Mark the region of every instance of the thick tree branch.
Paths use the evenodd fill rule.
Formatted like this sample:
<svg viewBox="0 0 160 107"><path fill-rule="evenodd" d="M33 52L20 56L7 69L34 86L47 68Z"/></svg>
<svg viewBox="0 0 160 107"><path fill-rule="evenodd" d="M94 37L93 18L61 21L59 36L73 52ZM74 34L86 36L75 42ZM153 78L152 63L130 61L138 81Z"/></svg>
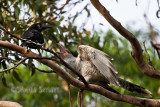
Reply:
<svg viewBox="0 0 160 107"><path fill-rule="evenodd" d="M38 61L46 65L52 69L58 74L66 81L70 84L71 84L76 87L86 90L94 92L102 95L108 98L113 100L125 102L135 105L139 106L143 106L148 107L146 106L159 107L160 105L160 100L149 99L136 97L127 95L123 95L114 93L107 90L99 86L90 84L86 87L84 83L74 78L69 74L61 68L53 61L45 59L35 59ZM23 54L28 57L38 57L39 55L34 53L30 51L31 52L27 52L25 48L19 46L8 42L2 41L0 41L0 47L6 48L20 53Z"/></svg>
<svg viewBox="0 0 160 107"><path fill-rule="evenodd" d="M55 55L55 57L57 57L64 66L70 69L72 73L78 76L87 87L88 84L82 75L78 72L77 72L69 65L60 57L53 51L48 49L42 48L41 49L51 53Z"/></svg>
<svg viewBox="0 0 160 107"><path fill-rule="evenodd" d="M54 51L47 49L46 49L42 47L41 48L42 44L36 43L29 40L23 39L15 35L14 35L2 27L0 25L0 29L4 31L6 33L13 37L18 39L22 41L26 41L24 42L28 43L32 44L31 43L38 46L38 48L46 51L51 53L57 57L63 65L71 70L71 72L72 72L79 77L86 86L88 85L88 84L82 75L74 70L73 68L64 61L61 59L62 58L58 56Z"/></svg>
<svg viewBox="0 0 160 107"><path fill-rule="evenodd" d="M5 101L0 101L0 107L24 107L16 102L6 101Z"/></svg>
<svg viewBox="0 0 160 107"><path fill-rule="evenodd" d="M144 61L142 52L143 52L140 44L134 35L123 27L118 21L111 16L109 12L99 1L100 0L90 0L93 5L104 17L119 33L129 41L132 47L132 53L131 51L132 56L137 64L139 68L140 68L143 73L153 78L160 79L160 70L156 70L155 68L148 64L147 65L145 61Z"/></svg>

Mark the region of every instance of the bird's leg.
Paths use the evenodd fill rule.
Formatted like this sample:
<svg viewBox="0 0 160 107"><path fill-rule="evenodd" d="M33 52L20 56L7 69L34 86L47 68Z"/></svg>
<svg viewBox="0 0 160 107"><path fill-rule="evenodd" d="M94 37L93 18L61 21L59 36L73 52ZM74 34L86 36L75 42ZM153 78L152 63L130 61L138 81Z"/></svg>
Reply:
<svg viewBox="0 0 160 107"><path fill-rule="evenodd" d="M70 84L68 82L68 87L69 95L70 107L73 107L72 102L71 93L70 88Z"/></svg>

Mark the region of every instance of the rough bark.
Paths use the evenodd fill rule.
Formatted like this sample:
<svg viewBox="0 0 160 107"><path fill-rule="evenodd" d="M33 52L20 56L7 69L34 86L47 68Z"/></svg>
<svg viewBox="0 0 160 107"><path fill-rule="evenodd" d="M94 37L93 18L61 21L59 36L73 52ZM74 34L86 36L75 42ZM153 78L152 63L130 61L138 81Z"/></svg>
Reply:
<svg viewBox="0 0 160 107"><path fill-rule="evenodd" d="M99 1L100 0L90 0L93 5L103 16L120 34L129 41L132 47L132 51L131 54L135 61L138 66L142 72L148 76L152 77L153 78L160 79L160 70L158 70L153 67L145 62L143 58L143 51L139 42L135 36L130 32L123 27L120 22L119 22L111 16L109 12Z"/></svg>
<svg viewBox="0 0 160 107"><path fill-rule="evenodd" d="M6 101L5 101L0 101L0 107L24 107L16 102Z"/></svg>
<svg viewBox="0 0 160 107"><path fill-rule="evenodd" d="M70 84L71 84L76 87L93 92L100 94L112 100L120 101L128 103L139 106L148 107L150 106L155 107L160 107L160 100L150 99L137 97L126 95L117 94L109 91L99 86L90 84L86 86L85 87L84 83L74 78L69 74L66 72L53 61L46 59L35 59L38 61L46 65L51 68L66 81ZM38 58L38 54L31 52L32 51L27 52L25 48L19 46L8 42L2 41L0 41L0 47L9 49L22 54L26 56L32 57L36 57L37 56Z"/></svg>

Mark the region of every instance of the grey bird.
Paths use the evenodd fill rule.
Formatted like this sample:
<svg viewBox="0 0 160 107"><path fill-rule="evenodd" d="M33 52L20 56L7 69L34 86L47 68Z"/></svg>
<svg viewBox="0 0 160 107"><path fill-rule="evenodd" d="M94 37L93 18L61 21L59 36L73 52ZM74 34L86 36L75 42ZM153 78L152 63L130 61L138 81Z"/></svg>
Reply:
<svg viewBox="0 0 160 107"><path fill-rule="evenodd" d="M129 82L118 77L117 76L117 71L113 65L109 60L110 58L110 60L114 59L110 57L110 56L103 52L99 50L89 46L85 45L80 45L79 48L78 57L74 57L70 52L65 49L62 45L58 44L60 49L59 56L68 64L74 69L82 75L88 83L92 84L96 84L108 90L113 92L118 93L117 91L111 88L108 84L112 84L119 87L119 86L132 92L137 94L142 95L146 97L151 97L151 92L148 90L142 87ZM67 70L65 71L71 72L69 69L65 68Z"/></svg>

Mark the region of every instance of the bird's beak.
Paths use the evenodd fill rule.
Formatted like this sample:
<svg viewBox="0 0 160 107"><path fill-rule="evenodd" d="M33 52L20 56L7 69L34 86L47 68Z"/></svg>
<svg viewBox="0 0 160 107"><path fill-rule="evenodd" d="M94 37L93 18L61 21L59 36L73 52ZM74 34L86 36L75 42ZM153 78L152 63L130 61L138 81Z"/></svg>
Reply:
<svg viewBox="0 0 160 107"><path fill-rule="evenodd" d="M44 29L52 28L52 26L44 25L43 24L41 29L43 30Z"/></svg>
<svg viewBox="0 0 160 107"><path fill-rule="evenodd" d="M60 52L64 54L67 53L68 53L62 45L58 43L59 49L60 47Z"/></svg>

